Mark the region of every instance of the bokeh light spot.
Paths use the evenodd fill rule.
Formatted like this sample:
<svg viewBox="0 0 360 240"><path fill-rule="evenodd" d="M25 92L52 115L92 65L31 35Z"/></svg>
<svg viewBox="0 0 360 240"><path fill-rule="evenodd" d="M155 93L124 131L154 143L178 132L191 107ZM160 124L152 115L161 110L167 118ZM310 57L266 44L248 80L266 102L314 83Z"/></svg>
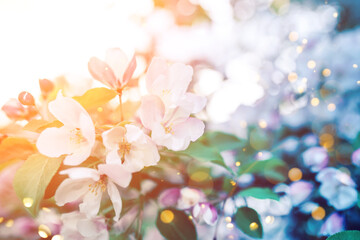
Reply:
<svg viewBox="0 0 360 240"><path fill-rule="evenodd" d="M322 71L322 75L325 77L329 77L331 74L331 70L327 68L326 68Z"/></svg>
<svg viewBox="0 0 360 240"><path fill-rule="evenodd" d="M258 225L256 222L252 222L249 226L250 230L253 231L257 230L259 226Z"/></svg>
<svg viewBox="0 0 360 240"><path fill-rule="evenodd" d="M231 230L232 229L234 228L234 224L230 223L228 223L227 222L226 227Z"/></svg>
<svg viewBox="0 0 360 240"><path fill-rule="evenodd" d="M268 224L272 224L274 221L274 216L270 216L270 215L265 218L265 223Z"/></svg>
<svg viewBox="0 0 360 240"><path fill-rule="evenodd" d="M47 238L51 235L51 231L49 227L43 224L41 224L40 226L39 224L38 231L38 235L42 238Z"/></svg>
<svg viewBox="0 0 360 240"><path fill-rule="evenodd" d="M50 239L53 240L64 240L64 237L60 235L55 235Z"/></svg>
<svg viewBox="0 0 360 240"><path fill-rule="evenodd" d="M293 72L292 72L288 74L288 81L291 82L295 82L298 78L298 77L297 73Z"/></svg>
<svg viewBox="0 0 360 240"><path fill-rule="evenodd" d="M318 98L312 98L311 101L311 105L315 107L318 106L320 102Z"/></svg>
<svg viewBox="0 0 360 240"><path fill-rule="evenodd" d="M15 220L12 219L8 220L5 224L5 226L9 228L13 226L14 225L14 221Z"/></svg>
<svg viewBox="0 0 360 240"><path fill-rule="evenodd" d="M238 167L241 165L241 162L238 161L234 164Z"/></svg>
<svg viewBox="0 0 360 240"><path fill-rule="evenodd" d="M325 217L326 213L324 209L324 207L323 209L320 205L319 207L315 208L312 212L311 214L314 219L317 220L321 220Z"/></svg>
<svg viewBox="0 0 360 240"><path fill-rule="evenodd" d="M27 197L23 199L23 203L25 207L30 208L33 204L33 199L28 197Z"/></svg>
<svg viewBox="0 0 360 240"><path fill-rule="evenodd" d="M328 133L325 133L321 135L319 139L320 141L320 145L328 149L332 148L334 144L334 139L332 135Z"/></svg>
<svg viewBox="0 0 360 240"><path fill-rule="evenodd" d="M225 221L229 223L232 221L232 218L228 216L228 217L225 218Z"/></svg>
<svg viewBox="0 0 360 240"><path fill-rule="evenodd" d="M302 177L302 171L298 168L293 168L289 170L288 175L289 179L292 181L297 181L301 179Z"/></svg>
<svg viewBox="0 0 360 240"><path fill-rule="evenodd" d="M160 217L160 218L162 222L167 224L172 222L174 219L174 213L172 211L168 210L165 210L161 212Z"/></svg>
<svg viewBox="0 0 360 240"><path fill-rule="evenodd" d="M331 110L331 112L336 110L336 105L334 103L330 103L330 105L329 103L327 107L330 112Z"/></svg>
<svg viewBox="0 0 360 240"><path fill-rule="evenodd" d="M313 60L309 60L307 63L307 67L310 69L314 69L316 66L316 62Z"/></svg>
<svg viewBox="0 0 360 240"><path fill-rule="evenodd" d="M293 31L291 32L290 32L288 37L290 41L294 42L298 40L299 36L299 34L297 32Z"/></svg>
<svg viewBox="0 0 360 240"><path fill-rule="evenodd" d="M262 119L263 120L260 120L258 124L259 124L260 128L266 128L267 126L267 122L266 121Z"/></svg>

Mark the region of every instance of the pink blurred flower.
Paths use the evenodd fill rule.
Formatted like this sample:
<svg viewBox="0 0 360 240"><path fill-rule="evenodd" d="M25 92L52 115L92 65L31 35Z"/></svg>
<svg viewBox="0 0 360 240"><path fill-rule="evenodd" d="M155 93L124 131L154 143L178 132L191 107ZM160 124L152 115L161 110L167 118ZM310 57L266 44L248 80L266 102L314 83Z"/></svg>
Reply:
<svg viewBox="0 0 360 240"><path fill-rule="evenodd" d="M45 129L40 135L36 144L38 149L41 154L51 157L58 157L66 153L67 155L64 160L64 165L77 165L83 162L90 156L92 148L95 142L95 129L91 118L84 108L77 102L71 98L63 97L60 92L56 99L48 104L49 110L58 120L64 124L64 126L57 128L54 127Z"/></svg>
<svg viewBox="0 0 360 240"><path fill-rule="evenodd" d="M203 202L199 203L198 203L193 207L192 212L192 214L195 220L199 222L203 221L209 225L213 225L215 224L218 217L217 211L215 207L209 203Z"/></svg>
<svg viewBox="0 0 360 240"><path fill-rule="evenodd" d="M305 151L302 155L303 161L306 166L309 167L312 172L317 172L326 167L328 163L329 160L328 159L327 151L325 148L321 147L312 147Z"/></svg>
<svg viewBox="0 0 360 240"><path fill-rule="evenodd" d="M134 125L127 124L125 127L115 127L107 131L103 132L102 136L104 145L108 151L106 158L106 162L112 164L123 164L126 169L131 172L135 172L139 171L143 168L149 166L155 165L160 159L160 157L156 146L146 134L144 134L142 130Z"/></svg>
<svg viewBox="0 0 360 240"><path fill-rule="evenodd" d="M132 175L122 165L110 164L98 164L98 170L87 168L74 168L65 170L59 173L69 175L69 178L64 180L58 188L55 194L55 200L57 205L62 206L67 203L80 199L83 201L79 206L80 212L85 213L88 217L96 216L100 208L101 199L103 194L106 190L113 204L115 212L114 220L118 222L122 207L122 202L119 191L114 183L122 187L127 187L131 180Z"/></svg>
<svg viewBox="0 0 360 240"><path fill-rule="evenodd" d="M323 224L320 230L320 235L325 236L333 235L334 234L339 232L344 231L344 217L339 214L336 211L329 216Z"/></svg>
<svg viewBox="0 0 360 240"><path fill-rule="evenodd" d="M101 217L92 217L88 218L85 214L78 212L72 212L70 213L62 214L61 219L63 223L62 229L60 234L66 239L79 240L109 240L109 235L105 221L105 218Z"/></svg>
<svg viewBox="0 0 360 240"><path fill-rule="evenodd" d="M293 205L296 206L300 204L307 199L312 192L313 188L313 184L309 182L305 181L296 181L298 182L293 182L289 187L289 195L291 199Z"/></svg>
<svg viewBox="0 0 360 240"><path fill-rule="evenodd" d="M176 206L178 201L180 197L180 189L178 188L169 188L162 192L159 196L158 201L162 206L167 207L172 206Z"/></svg>
<svg viewBox="0 0 360 240"><path fill-rule="evenodd" d="M94 78L115 90L121 90L127 83L131 78L133 74L136 67L136 59L134 54L133 58L129 61L124 52L117 48L111 48L106 53L105 62L95 57L91 58L88 64L89 71Z"/></svg>
<svg viewBox="0 0 360 240"><path fill-rule="evenodd" d="M28 119L36 115L37 113L37 111L35 107L31 105L26 107L21 104L18 99L10 99L2 106L1 110L4 111L7 116L8 117L13 120L21 120Z"/></svg>
<svg viewBox="0 0 360 240"><path fill-rule="evenodd" d="M180 189L180 197L178 201L178 208L183 209L187 209L192 207L196 205L197 203L206 201L206 197L205 197L204 193L197 189L187 187Z"/></svg>
<svg viewBox="0 0 360 240"><path fill-rule="evenodd" d="M356 150L352 153L351 159L353 164L359 167L360 165L360 148Z"/></svg>

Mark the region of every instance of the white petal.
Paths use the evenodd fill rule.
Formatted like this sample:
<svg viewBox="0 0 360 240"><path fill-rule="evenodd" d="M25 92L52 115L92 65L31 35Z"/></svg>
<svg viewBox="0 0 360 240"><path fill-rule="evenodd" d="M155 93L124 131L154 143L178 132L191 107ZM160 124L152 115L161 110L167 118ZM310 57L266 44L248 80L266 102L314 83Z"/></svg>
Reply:
<svg viewBox="0 0 360 240"><path fill-rule="evenodd" d="M111 150L118 149L119 143L120 143L122 138L125 137L125 128L121 127L115 127L102 133L103 143L106 148L106 149Z"/></svg>
<svg viewBox="0 0 360 240"><path fill-rule="evenodd" d="M82 167L78 167L76 168L72 168L61 171L60 174L65 175L63 174L67 174L71 179L80 179L89 178L95 181L98 181L100 177L100 176L96 170L95 169Z"/></svg>
<svg viewBox="0 0 360 240"><path fill-rule="evenodd" d="M73 154L66 156L66 157L63 162L65 165L74 166L81 164L83 162L90 156L92 147L86 145L77 149Z"/></svg>
<svg viewBox="0 0 360 240"><path fill-rule="evenodd" d="M99 233L98 232L97 226L95 222L89 219L82 219L77 222L76 226L78 230L81 235L88 238L93 237L97 237L95 236Z"/></svg>
<svg viewBox="0 0 360 240"><path fill-rule="evenodd" d="M145 136L144 132L139 128L136 126L131 124L127 124L126 126L125 124L126 132L126 140L130 143L137 141L142 137Z"/></svg>
<svg viewBox="0 0 360 240"><path fill-rule="evenodd" d="M121 49L115 48L113 48L108 50L107 49L105 61L111 68L116 77L117 80L122 79L124 73L129 61L125 53L120 50Z"/></svg>
<svg viewBox="0 0 360 240"><path fill-rule="evenodd" d="M72 147L69 142L70 138L70 136L69 132L66 127L62 127L60 128L48 128L43 131L40 135L38 139L36 144L37 148L41 154L51 157L58 157L64 154L70 154L72 151Z"/></svg>
<svg viewBox="0 0 360 240"><path fill-rule="evenodd" d="M102 191L101 186L94 191L95 192L88 191L85 195L83 199L83 204L82 202L79 206L80 213L81 212L85 214L89 217L96 216L99 211L100 207L101 200L103 192ZM90 187L88 186L87 186L88 188Z"/></svg>
<svg viewBox="0 0 360 240"><path fill-rule="evenodd" d="M119 157L118 150L114 149L116 150L113 150L107 153L106 158L106 163L109 164L120 164L121 166L122 162L120 155Z"/></svg>
<svg viewBox="0 0 360 240"><path fill-rule="evenodd" d="M54 116L56 118L65 125L69 127L75 128L81 126L80 121L80 115L83 114L90 118L90 117L86 111L78 102L71 98L65 97L63 97L61 93L59 93L54 101L50 102L48 106L49 110Z"/></svg>
<svg viewBox="0 0 360 240"><path fill-rule="evenodd" d="M130 182L132 177L131 173L124 168L124 166L116 164L99 164L98 167L99 173L107 175L110 179L118 185L122 187L126 187L128 186Z"/></svg>
<svg viewBox="0 0 360 240"><path fill-rule="evenodd" d="M165 109L165 107L163 103L160 98L154 95L147 95L142 98L140 107L139 112L141 121L145 128L149 129L153 129L154 124L158 124L161 123L164 117Z"/></svg>
<svg viewBox="0 0 360 240"><path fill-rule="evenodd" d="M56 203L58 206L62 206L67 203L75 201L83 197L89 190L89 184L92 184L94 181L90 179L65 179L59 186L56 191L54 196Z"/></svg>
<svg viewBox="0 0 360 240"><path fill-rule="evenodd" d="M93 123L92 120L89 115L86 115L82 113L80 115L80 128L82 136L86 139L86 143L91 149L95 143L95 128Z"/></svg>
<svg viewBox="0 0 360 240"><path fill-rule="evenodd" d="M120 215L122 208L122 202L119 191L115 185L110 181L108 181L107 188L109 196L113 204L114 210L115 212L114 221L118 221L120 217Z"/></svg>
<svg viewBox="0 0 360 240"><path fill-rule="evenodd" d="M180 101L179 105L180 107L185 109L191 113L197 113L199 112L205 107L207 100L205 97L200 96L190 93L185 93L181 100Z"/></svg>

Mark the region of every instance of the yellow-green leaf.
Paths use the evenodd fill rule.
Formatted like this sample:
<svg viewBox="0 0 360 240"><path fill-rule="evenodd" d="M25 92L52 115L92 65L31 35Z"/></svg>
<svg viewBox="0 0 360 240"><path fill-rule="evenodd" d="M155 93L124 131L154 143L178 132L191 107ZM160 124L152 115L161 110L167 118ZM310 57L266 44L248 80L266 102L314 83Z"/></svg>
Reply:
<svg viewBox="0 0 360 240"><path fill-rule="evenodd" d="M17 195L27 208L30 213L34 216L37 214L41 200L43 199L45 191L48 185L60 166L63 158L51 158L44 156L40 154L35 154L30 156L16 173L14 179L13 183L15 191Z"/></svg>
<svg viewBox="0 0 360 240"><path fill-rule="evenodd" d="M84 108L88 110L99 107L105 104L114 98L117 94L115 91L107 88L102 87L100 88L94 88L87 91L84 95L80 96L72 97L81 104Z"/></svg>

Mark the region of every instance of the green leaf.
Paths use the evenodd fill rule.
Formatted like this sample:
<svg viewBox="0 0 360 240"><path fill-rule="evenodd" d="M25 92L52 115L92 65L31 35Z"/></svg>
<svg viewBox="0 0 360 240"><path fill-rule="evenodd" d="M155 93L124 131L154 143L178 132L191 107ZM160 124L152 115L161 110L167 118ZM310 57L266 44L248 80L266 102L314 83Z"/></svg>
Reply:
<svg viewBox="0 0 360 240"><path fill-rule="evenodd" d="M156 223L156 225L160 232L166 239L171 240L197 240L197 235L195 227L193 223L189 218L189 216L182 211L178 210L174 208L166 208L159 211Z"/></svg>
<svg viewBox="0 0 360 240"><path fill-rule="evenodd" d="M275 193L269 188L252 187L239 192L238 196L239 195L243 197L247 197L250 196L259 199L268 199L279 200L279 196Z"/></svg>
<svg viewBox="0 0 360 240"><path fill-rule="evenodd" d="M31 206L27 207L28 211L34 216L37 214L41 200L42 200L46 189L48 185L60 166L63 158L51 158L44 156L40 154L34 154L29 157L19 169L16 173L13 182L14 188L17 195L24 203L24 205L26 201Z"/></svg>
<svg viewBox="0 0 360 240"><path fill-rule="evenodd" d="M274 169L275 168L280 166L284 166L285 164L281 159L273 158L266 160L258 160L248 163L245 164L241 166L239 174L252 173L264 173L269 170L269 171Z"/></svg>
<svg viewBox="0 0 360 240"><path fill-rule="evenodd" d="M348 230L350 231L345 231L337 233L327 238L327 240L356 240L360 239L360 231L354 230Z"/></svg>
<svg viewBox="0 0 360 240"><path fill-rule="evenodd" d="M235 215L235 221L236 225L240 228L240 230L251 237L256 238L262 238L263 234L262 223L261 225L260 219L256 211L251 208L246 207L242 207L237 210L237 211Z"/></svg>
<svg viewBox="0 0 360 240"><path fill-rule="evenodd" d="M85 109L89 110L94 108L99 107L105 104L114 98L117 94L116 92L112 90L107 88L102 87L100 88L93 88L87 91L84 95L80 96L72 97L81 104Z"/></svg>
<svg viewBox="0 0 360 240"><path fill-rule="evenodd" d="M188 155L196 159L198 159L204 161L211 161L222 166L227 167L225 164L223 159L218 150L214 148L205 145L199 141L190 144L190 145L186 150L179 152Z"/></svg>
<svg viewBox="0 0 360 240"><path fill-rule="evenodd" d="M215 148L220 152L223 151L236 149L244 146L245 145L244 141L243 141L234 135L226 133L220 132L208 132L202 137L203 141L205 141L208 146Z"/></svg>

